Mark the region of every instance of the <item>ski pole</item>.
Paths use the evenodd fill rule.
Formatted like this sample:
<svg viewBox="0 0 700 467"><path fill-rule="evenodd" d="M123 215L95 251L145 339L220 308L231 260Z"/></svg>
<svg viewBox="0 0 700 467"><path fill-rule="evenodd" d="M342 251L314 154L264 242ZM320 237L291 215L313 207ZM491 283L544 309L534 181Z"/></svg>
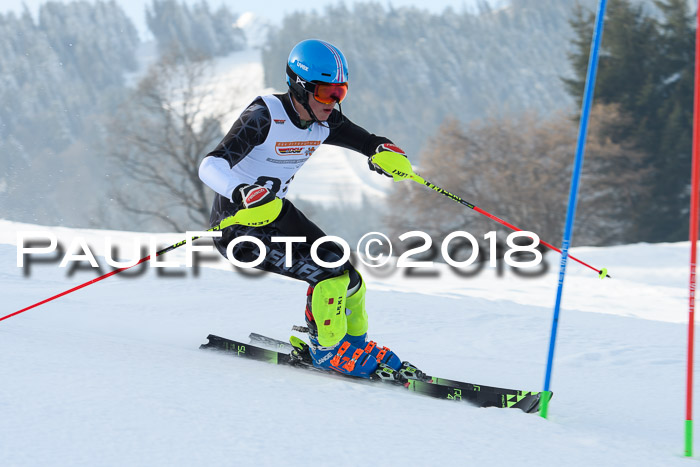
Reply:
<svg viewBox="0 0 700 467"><path fill-rule="evenodd" d="M388 151L382 151L370 157L372 163L376 164L388 173L392 175L395 181L400 181L408 179L412 180L448 197L454 201L467 207L515 231L524 231L517 227L478 207L470 203L440 187L431 183L413 171L409 160L404 157L396 157L395 153ZM598 269L570 255L568 257L577 262L597 272L600 278L611 277L607 272L607 268ZM541 244L561 254L562 250L540 239Z"/></svg>
<svg viewBox="0 0 700 467"><path fill-rule="evenodd" d="M269 224L277 218L282 208L282 200L276 197L275 200L261 206L240 210L235 214L224 219L217 225L206 231L219 231L236 224L251 226L263 226ZM133 265L116 269L108 273L79 285L22 309L2 317L0 317L0 321L2 321L51 301L66 295L141 264L151 258L150 254ZM187 238L156 252L154 257L158 257L179 247L187 243ZM194 241L202 237L196 236L189 241ZM263 220L259 220L261 216L266 216Z"/></svg>

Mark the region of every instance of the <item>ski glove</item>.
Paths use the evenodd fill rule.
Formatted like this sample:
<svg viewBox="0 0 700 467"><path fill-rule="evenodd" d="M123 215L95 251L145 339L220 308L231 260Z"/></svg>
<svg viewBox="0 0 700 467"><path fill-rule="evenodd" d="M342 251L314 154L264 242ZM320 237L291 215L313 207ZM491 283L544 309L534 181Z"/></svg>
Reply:
<svg viewBox="0 0 700 467"><path fill-rule="evenodd" d="M241 209L246 209L261 206L275 200L275 194L265 187L254 184L239 184L233 191L231 200Z"/></svg>
<svg viewBox="0 0 700 467"><path fill-rule="evenodd" d="M404 151L397 146L393 144L389 143L383 143L378 146L375 151L375 154L380 152L387 151L399 154L405 157L407 157ZM383 175L388 177L393 178L393 176L382 169L382 168L375 164L374 165L369 157L368 162L369 169Z"/></svg>

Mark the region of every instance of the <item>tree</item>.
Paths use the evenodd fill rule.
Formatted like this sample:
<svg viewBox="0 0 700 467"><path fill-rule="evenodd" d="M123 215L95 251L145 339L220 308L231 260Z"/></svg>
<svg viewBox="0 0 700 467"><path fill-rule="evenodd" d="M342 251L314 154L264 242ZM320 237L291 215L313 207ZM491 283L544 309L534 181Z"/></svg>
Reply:
<svg viewBox="0 0 700 467"><path fill-rule="evenodd" d="M659 10L659 20L640 5L635 6L628 0L610 0L602 42L599 69L595 85L595 103L619 104L619 110L627 123L616 128L618 138L623 138L647 156L643 163L644 167L653 173L649 185L649 204L633 206L638 223L636 231L638 241L679 241L687 236L688 178L687 174L690 167L694 49L693 39L694 35L693 23L686 0L657 0L653 3ZM570 94L580 100L584 87L594 16L579 8L570 23L577 35L574 41L575 51L569 56L575 72L575 78L564 80ZM625 167L620 167L620 175L624 176ZM647 213L653 213L652 221Z"/></svg>
<svg viewBox="0 0 700 467"><path fill-rule="evenodd" d="M686 239L688 232L689 188L690 184L689 170L691 165L694 75L695 30L693 26L694 16L690 12L686 1L682 0L655 1L656 6L663 12L663 21L659 24L660 34L658 65L661 74L659 83L657 87L655 131L648 133L644 144L651 149L653 157L652 162L656 172L653 188L654 209L657 222L652 225L649 234L654 239L676 241Z"/></svg>
<svg viewBox="0 0 700 467"><path fill-rule="evenodd" d="M646 102L640 101L639 97L650 84L658 80L658 74L655 68L654 54L655 45L658 41L658 33L655 21L646 13L642 5L634 5L628 0L611 0L607 9L595 88L595 101L605 103L617 102L622 104L624 111L638 113L645 111ZM577 104L581 102L585 86L595 14L578 6L570 23L577 36L572 41L575 47L574 51L568 54L576 77L563 80L569 93L577 99Z"/></svg>
<svg viewBox="0 0 700 467"><path fill-rule="evenodd" d="M217 110L205 82L210 65L208 60L194 60L170 55L163 58L151 68L147 75L140 83L129 102L122 107L112 124L111 141L109 145L110 155L119 174L113 187L115 192L114 199L128 215L136 215L142 228L170 228L182 232L193 225L200 228L208 224L212 193L197 176L200 161L223 137L220 125L221 118L230 112L235 102Z"/></svg>
<svg viewBox="0 0 700 467"><path fill-rule="evenodd" d="M14 220L88 227L92 221L87 213L100 203L102 179L85 173L103 174L103 162L94 158L95 148L104 144L93 144L100 133L96 123L105 112L112 112L125 93L124 74L137 68L135 53L139 43L137 32L126 15L114 1L80 2L67 3L49 2L40 6L36 22L26 6L19 18L11 13L0 16L0 92L0 215Z"/></svg>
<svg viewBox="0 0 700 467"><path fill-rule="evenodd" d="M545 241L556 244L562 236L577 135L576 126L565 114L543 120L531 112L512 117L494 118L472 123L465 128L455 119L445 125L422 155L421 174L427 179L522 229L535 232ZM639 164L645 155L637 151L626 141L617 139L615 130L620 121L626 122L616 106L597 105L593 111L579 200L576 234L577 244L600 245L628 242L634 231L635 220L628 213L636 204L646 202L644 187L649 173ZM442 196L412 183L402 185L390 196L393 212L412 212L411 217L394 216L389 220L396 234L411 229L424 230L439 239L456 230L467 230L478 238L491 230L511 233L507 228L460 205L444 200ZM626 167L621 179L619 167Z"/></svg>
<svg viewBox="0 0 700 467"><path fill-rule="evenodd" d="M289 51L294 44L309 37L309 32L338 46L348 59L351 93L342 108L356 123L390 138L415 158L448 114L464 122L500 113L519 112L532 108L544 114L570 108L573 102L559 79L569 47L565 38L570 33L567 21L572 7L572 0L511 0L507 9L483 9L479 15L449 9L438 15L415 7L388 8L376 3L355 3L351 6L339 4L328 7L320 13L295 13L285 17L280 27L272 29L262 53L266 86L281 90L286 88L284 68ZM580 0L589 5L595 0Z"/></svg>
<svg viewBox="0 0 700 467"><path fill-rule="evenodd" d="M226 6L222 5L214 12L210 11L208 3L204 0L190 8L187 4L173 0L153 0L146 12L147 23L157 42L159 50L162 54L166 54L173 49L178 49L178 55L194 59L199 56L225 56L244 47L246 40L243 31L235 24L237 17Z"/></svg>

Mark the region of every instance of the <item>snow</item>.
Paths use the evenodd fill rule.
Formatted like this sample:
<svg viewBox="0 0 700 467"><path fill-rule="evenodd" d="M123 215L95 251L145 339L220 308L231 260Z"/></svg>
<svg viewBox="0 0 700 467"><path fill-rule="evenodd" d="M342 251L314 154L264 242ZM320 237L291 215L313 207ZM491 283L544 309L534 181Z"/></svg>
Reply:
<svg viewBox="0 0 700 467"><path fill-rule="evenodd" d="M593 271L569 261L552 382L554 394L548 420L516 410L484 409L421 397L407 392L351 382L200 350L209 333L245 341L251 331L286 340L292 324L303 324L306 284L278 276L252 277L209 254L199 271L183 267L157 269L145 264L0 322L0 466L158 465L418 465L559 466L666 466L682 464L689 244L683 243L572 249L571 254L595 266L608 268L613 279L599 280ZM558 269L558 255L546 254L547 274L525 279L506 267L502 272L487 267L474 277L462 277L443 265L436 266L436 277L409 277L404 270L359 268L368 284L370 337L431 374L475 383L528 390L542 390ZM119 250L119 259L135 259L134 245L147 244L151 234L30 225L0 219L0 318L105 273L106 236ZM323 146L313 156L291 185L289 197L323 203L359 203L363 196L380 199L394 183L367 170L365 157L339 148ZM245 50L217 60L212 79L204 85L210 111L229 111L221 129L226 132L240 111L258 95L281 90L264 89L259 50ZM103 267L99 273L82 262L80 269L58 267L62 256L46 255L48 261L17 268L17 233L25 231L50 231L65 249L82 236ZM166 246L188 237L183 232L157 235L158 246ZM154 54L145 46L140 57L142 67L128 79L135 83ZM184 265L185 246L167 254L163 260Z"/></svg>
<svg viewBox="0 0 700 467"><path fill-rule="evenodd" d="M682 464L684 406L688 255L689 243L571 249L571 254L598 267L608 267L613 279L599 280L591 270L569 262L552 382L554 394L548 420L516 410L479 408L232 357L198 349L209 333L246 341L249 331L287 339L291 324L302 324L306 284L273 275L252 279L222 263L204 263L198 274L184 267L166 269L169 278L146 266L138 276L125 272L89 286L0 323L2 391L0 397L0 465L200 465L208 463L246 465L439 465L474 464L494 466L589 465L669 466ZM556 254L548 254L549 271L541 277L525 279L506 268L501 276L488 267L475 277L463 278L442 267L437 278L410 278L398 270L381 276L362 268L367 283L371 337L432 374L482 384L531 390L542 390L558 267ZM66 249L74 238L82 236L103 265L104 238L109 235L127 258L133 238L146 239L147 234L59 228L0 221L1 317L98 276L87 266L70 275L57 261L33 263L27 277L17 265L17 232L50 230ZM184 264L184 247L167 254L165 260ZM183 233L160 236L159 243L165 245L184 238Z"/></svg>

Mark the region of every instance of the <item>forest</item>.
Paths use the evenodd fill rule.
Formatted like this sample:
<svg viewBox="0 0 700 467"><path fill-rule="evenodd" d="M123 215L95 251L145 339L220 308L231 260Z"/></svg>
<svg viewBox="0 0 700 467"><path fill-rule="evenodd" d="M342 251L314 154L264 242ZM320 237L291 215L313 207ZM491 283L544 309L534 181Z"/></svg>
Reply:
<svg viewBox="0 0 700 467"><path fill-rule="evenodd" d="M216 60L246 47L245 33L234 24L239 13L226 8L212 9L205 1L191 7L175 0L152 0L145 16L155 42L143 42L130 20L114 1L45 3L35 18L28 12L0 16L0 216L11 220L63 225L151 231L182 228L206 221L210 196L186 170L161 177L162 168L188 166L196 173L197 162L219 141L226 126L196 91ZM552 240L560 235L593 22L594 0L512 0L507 7L495 9L483 2L479 11L431 13L415 8L394 8L371 2L329 7L322 11L292 13L270 30L260 51L266 86L284 91L284 66L290 47L311 32L341 47L350 66L350 94L342 110L356 123L399 144L423 173L464 197ZM591 245L682 240L687 232L692 106L694 12L686 0L609 0L583 186L577 240ZM388 197L388 206L346 206L349 218L370 209L391 229L405 228L406 220L391 218L396 206L420 210L416 220L440 234L456 228L486 228L482 220L448 205L433 210L434 196L402 185ZM311 206L322 226L331 215L326 207ZM156 52L150 62L143 57L149 47Z"/></svg>

